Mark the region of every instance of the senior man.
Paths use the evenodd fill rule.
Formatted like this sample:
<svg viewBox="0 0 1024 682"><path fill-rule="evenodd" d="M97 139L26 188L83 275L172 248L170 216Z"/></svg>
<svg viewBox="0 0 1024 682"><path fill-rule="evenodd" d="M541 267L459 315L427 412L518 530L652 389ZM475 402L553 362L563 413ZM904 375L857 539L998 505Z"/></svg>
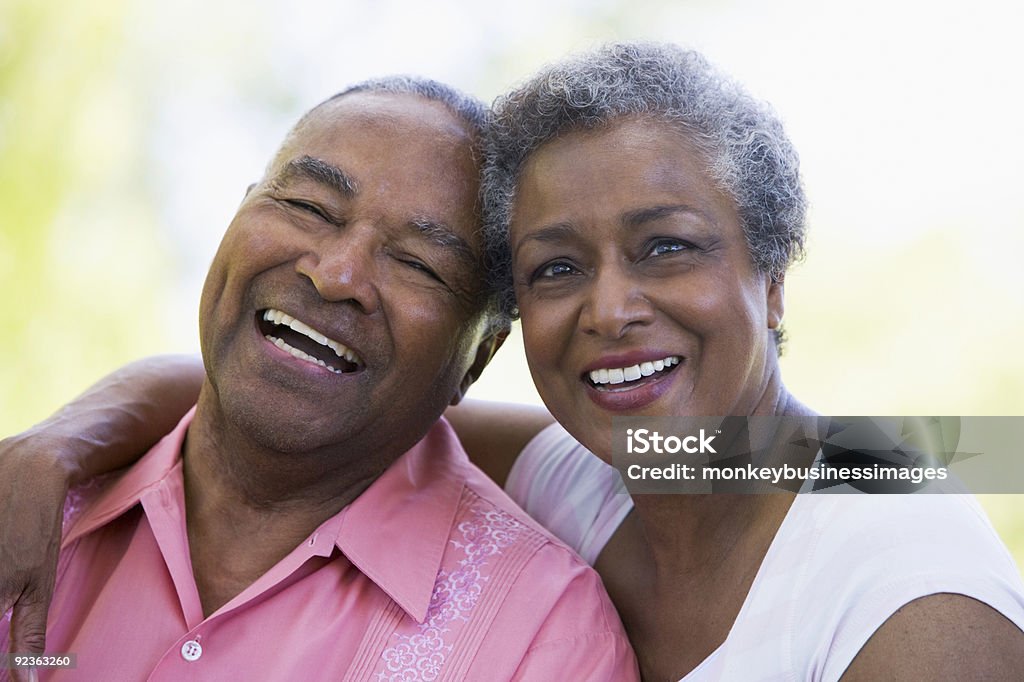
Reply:
<svg viewBox="0 0 1024 682"><path fill-rule="evenodd" d="M434 82L394 79L360 85L314 108L290 132L262 180L247 193L222 241L204 286L200 309L201 344L206 376L195 411L123 476L81 494L65 533L47 635L47 651L77 653L77 670L57 670L50 679L324 679L383 680L630 679L636 677L633 655L597 575L520 511L468 461L440 413L460 399L499 345L503 334L483 284L477 206L478 172L473 150L484 118L481 106ZM7 640L7 625L0 623L0 645Z"/></svg>

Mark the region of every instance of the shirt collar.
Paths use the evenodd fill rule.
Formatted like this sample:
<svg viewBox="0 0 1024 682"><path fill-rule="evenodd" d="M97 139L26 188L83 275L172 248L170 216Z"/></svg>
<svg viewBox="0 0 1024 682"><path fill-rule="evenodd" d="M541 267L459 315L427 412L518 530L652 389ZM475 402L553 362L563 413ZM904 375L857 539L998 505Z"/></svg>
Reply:
<svg viewBox="0 0 1024 682"><path fill-rule="evenodd" d="M144 494L161 483L180 459L184 439L195 412L195 406L186 413L177 426L146 453L138 462L107 486L79 519L73 521L62 541L62 548L116 518L138 504Z"/></svg>
<svg viewBox="0 0 1024 682"><path fill-rule="evenodd" d="M357 568L366 575L418 622L425 619L442 558L448 542L465 482L468 459L448 422L442 418L435 424L424 438L395 462L343 512L336 545Z"/></svg>
<svg viewBox="0 0 1024 682"><path fill-rule="evenodd" d="M337 533L334 543L345 556L417 622L424 621L464 487L468 460L450 425L442 417L423 439L397 460L353 502L319 527L317 533ZM105 489L96 501L69 529L62 543L62 548L111 521L136 505L145 493L159 485L171 471L180 458L185 436L195 412L194 406L175 428L124 474Z"/></svg>

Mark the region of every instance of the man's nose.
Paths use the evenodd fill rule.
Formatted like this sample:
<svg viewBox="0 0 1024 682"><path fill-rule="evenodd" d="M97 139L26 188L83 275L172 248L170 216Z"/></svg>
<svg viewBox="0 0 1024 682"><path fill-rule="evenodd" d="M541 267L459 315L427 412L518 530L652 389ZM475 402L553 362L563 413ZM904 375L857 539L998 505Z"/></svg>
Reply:
<svg viewBox="0 0 1024 682"><path fill-rule="evenodd" d="M599 336L610 339L622 338L631 328L650 324L654 318L654 308L645 296L641 282L632 277L620 267L602 267L595 273L586 293L586 297L579 318L579 328L586 334Z"/></svg>
<svg viewBox="0 0 1024 682"><path fill-rule="evenodd" d="M319 240L316 245L305 252L296 262L296 271L310 280L324 300L335 302L349 301L368 314L376 312L380 306L377 271L378 266L373 240L359 233L355 226L349 226L344 230Z"/></svg>

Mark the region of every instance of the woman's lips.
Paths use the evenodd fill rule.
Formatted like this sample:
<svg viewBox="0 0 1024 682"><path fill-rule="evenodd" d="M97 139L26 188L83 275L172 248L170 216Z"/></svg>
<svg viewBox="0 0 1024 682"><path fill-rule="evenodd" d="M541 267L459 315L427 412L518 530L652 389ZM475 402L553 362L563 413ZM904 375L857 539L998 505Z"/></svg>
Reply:
<svg viewBox="0 0 1024 682"><path fill-rule="evenodd" d="M643 361L623 367L611 367L595 369L588 372L586 376L590 383L596 386L616 385L639 380L643 378L659 375L663 372L670 371L672 367L680 363L682 359L679 355L672 355L660 359Z"/></svg>
<svg viewBox="0 0 1024 682"><path fill-rule="evenodd" d="M601 408L613 411L625 411L639 409L656 400L668 390L674 379L680 366L685 365L685 357L676 355L671 355L656 361L651 360L636 363L622 367L604 367L587 372L582 378L587 396Z"/></svg>

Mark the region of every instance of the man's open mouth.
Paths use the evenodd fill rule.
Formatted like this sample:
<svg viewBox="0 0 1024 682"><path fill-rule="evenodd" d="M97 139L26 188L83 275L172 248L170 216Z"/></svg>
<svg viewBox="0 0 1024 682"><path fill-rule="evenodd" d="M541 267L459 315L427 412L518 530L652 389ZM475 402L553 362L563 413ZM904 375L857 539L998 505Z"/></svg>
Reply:
<svg viewBox="0 0 1024 682"><path fill-rule="evenodd" d="M671 372L682 360L682 356L670 356L665 358L653 361L648 361L621 368L604 368L591 371L584 375L584 380L599 390L620 390L632 388L657 379Z"/></svg>
<svg viewBox="0 0 1024 682"><path fill-rule="evenodd" d="M350 348L314 329L307 324L275 309L267 309L257 312L257 321L260 330L268 340L282 350L297 358L317 365L337 374L357 372L364 366L363 362Z"/></svg>

